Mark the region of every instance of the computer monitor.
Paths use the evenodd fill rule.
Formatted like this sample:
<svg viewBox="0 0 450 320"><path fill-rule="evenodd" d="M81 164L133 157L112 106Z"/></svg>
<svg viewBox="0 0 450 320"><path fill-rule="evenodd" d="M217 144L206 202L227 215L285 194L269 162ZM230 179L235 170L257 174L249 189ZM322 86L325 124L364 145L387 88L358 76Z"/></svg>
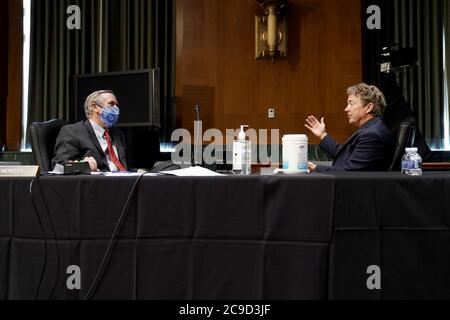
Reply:
<svg viewBox="0 0 450 320"><path fill-rule="evenodd" d="M71 90L72 94L72 122L80 121L86 118L84 108L84 104L87 97L92 93L99 90L110 90L114 91L120 105L121 113L118 126L123 127L160 127L161 123L160 118L160 69L148 69L142 70L84 75L76 76L72 78Z"/></svg>

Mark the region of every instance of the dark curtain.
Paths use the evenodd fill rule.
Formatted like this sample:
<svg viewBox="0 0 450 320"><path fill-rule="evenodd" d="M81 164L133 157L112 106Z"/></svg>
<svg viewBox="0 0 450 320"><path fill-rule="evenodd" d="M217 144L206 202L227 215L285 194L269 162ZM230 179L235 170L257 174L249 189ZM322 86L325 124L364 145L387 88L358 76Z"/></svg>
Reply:
<svg viewBox="0 0 450 320"><path fill-rule="evenodd" d="M28 117L30 122L48 120L54 118L64 119L68 120L69 112L69 80L71 75L90 73L95 73L99 71L99 26L98 21L99 1L85 0L32 0L31 19L30 66L29 105ZM66 26L67 15L66 10L69 5L79 5L82 11L82 30L68 30Z"/></svg>
<svg viewBox="0 0 450 320"><path fill-rule="evenodd" d="M159 67L161 71L161 90L162 138L166 137L173 127L173 61L173 0L32 0L30 82L29 101L29 124L35 121L43 121L55 118L69 120L71 113L69 109L70 77L75 75L145 69ZM68 30L66 26L67 15L66 10L71 5L77 5L81 8L82 22L82 30Z"/></svg>
<svg viewBox="0 0 450 320"><path fill-rule="evenodd" d="M101 60L101 71L121 71L152 68L157 67L161 69L161 137L163 141L170 141L171 134L175 126L174 99L174 30L174 0L104 0L102 5L103 29Z"/></svg>
<svg viewBox="0 0 450 320"><path fill-rule="evenodd" d="M397 44L405 48L414 48L417 54L419 65L414 67L408 68L396 73L398 84L416 119L418 126L428 141L432 142L432 147L440 147L445 134L446 101L448 79L444 75L444 63L443 54L445 39L449 37L450 33L444 34L445 26L448 30L448 19L450 19L448 0L381 0L375 1L363 0L363 11L371 4L379 4L382 14L382 30L373 31L363 28L364 77L365 81L381 85L382 79L377 63L382 47ZM367 17L365 11L363 17Z"/></svg>
<svg viewBox="0 0 450 320"><path fill-rule="evenodd" d="M411 47L416 48L419 62L419 66L399 75L399 80L405 96L416 115L418 125L427 138L436 140L432 144L438 147L442 147L439 143L444 137L444 128L443 124L444 116L445 79L443 75L443 58L445 11L444 7L449 0L393 0L395 28L394 41L404 47Z"/></svg>
<svg viewBox="0 0 450 320"><path fill-rule="evenodd" d="M446 114L444 116L444 120L446 124L444 127L445 132L444 133L445 138L446 136L447 143L450 143L450 1L444 1L444 9L445 17L444 22L445 44L445 58L444 65L445 69L444 78L444 90L446 95L445 98L445 110ZM450 145L446 145L445 147L446 149L450 148Z"/></svg>

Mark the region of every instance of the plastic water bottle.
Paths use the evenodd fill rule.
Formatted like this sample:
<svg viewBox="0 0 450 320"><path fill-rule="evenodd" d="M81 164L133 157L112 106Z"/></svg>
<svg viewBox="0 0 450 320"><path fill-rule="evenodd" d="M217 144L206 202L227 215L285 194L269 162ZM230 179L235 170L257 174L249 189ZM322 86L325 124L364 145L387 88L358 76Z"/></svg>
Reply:
<svg viewBox="0 0 450 320"><path fill-rule="evenodd" d="M412 176L422 176L422 159L418 152L418 148L407 148L405 154L402 159L402 174Z"/></svg>

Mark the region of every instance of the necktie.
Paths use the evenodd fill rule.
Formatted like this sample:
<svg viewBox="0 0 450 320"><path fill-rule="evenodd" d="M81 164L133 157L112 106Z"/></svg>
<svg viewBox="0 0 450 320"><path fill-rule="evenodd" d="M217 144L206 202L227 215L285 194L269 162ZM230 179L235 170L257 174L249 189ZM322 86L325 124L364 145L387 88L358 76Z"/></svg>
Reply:
<svg viewBox="0 0 450 320"><path fill-rule="evenodd" d="M113 147L112 146L109 130L105 130L105 138L107 142L108 149L108 153L111 160L115 165L118 169L120 171L126 171L125 167L121 164L117 156L114 151Z"/></svg>

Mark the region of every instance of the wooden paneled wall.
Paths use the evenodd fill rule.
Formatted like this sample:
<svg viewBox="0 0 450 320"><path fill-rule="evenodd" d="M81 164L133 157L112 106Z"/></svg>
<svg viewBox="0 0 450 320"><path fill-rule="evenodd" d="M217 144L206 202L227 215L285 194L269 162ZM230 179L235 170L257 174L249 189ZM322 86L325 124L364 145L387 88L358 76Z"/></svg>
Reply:
<svg viewBox="0 0 450 320"><path fill-rule="evenodd" d="M14 0L0 1L0 40L1 44L0 53L0 144L6 144L9 151L17 151L20 149L21 129L22 89L22 55L23 39L22 18L23 12L22 1Z"/></svg>
<svg viewBox="0 0 450 320"><path fill-rule="evenodd" d="M176 5L177 36L176 41L176 76L177 126L192 130L195 117L193 106L200 103L204 130L210 128L227 129L238 128L240 124L248 124L257 129L281 129L281 134L294 133L305 133L304 120L310 114L326 117L329 132L340 141L345 141L355 129L348 124L344 111L346 104L346 87L362 80L361 51L361 17L360 0L289 0L289 30L288 59L277 61L274 65L269 61L255 60L255 14L261 10L254 0L177 0ZM270 107L276 107L277 118L269 121L267 113ZM319 142L310 135L312 144Z"/></svg>
<svg viewBox="0 0 450 320"><path fill-rule="evenodd" d="M22 1L12 0L8 0L9 6L8 10L9 20L8 62L8 92L7 115L7 146L9 151L16 151L20 150L21 131L22 103L22 83L23 53L23 8Z"/></svg>
<svg viewBox="0 0 450 320"><path fill-rule="evenodd" d="M8 2L4 1L0 1L0 42L2 45L0 47L0 146L6 143L6 120L8 81L8 47L4 44L8 43Z"/></svg>

